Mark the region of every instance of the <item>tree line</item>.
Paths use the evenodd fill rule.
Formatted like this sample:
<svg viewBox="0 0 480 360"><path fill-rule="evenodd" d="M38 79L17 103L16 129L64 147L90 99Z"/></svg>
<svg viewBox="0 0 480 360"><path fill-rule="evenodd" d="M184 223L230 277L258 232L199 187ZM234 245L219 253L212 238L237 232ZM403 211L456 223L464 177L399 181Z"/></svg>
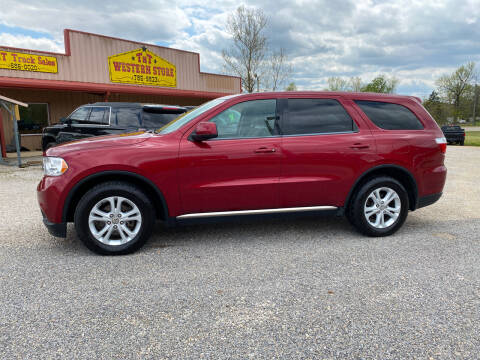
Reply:
<svg viewBox="0 0 480 360"><path fill-rule="evenodd" d="M394 77L389 77L386 75L382 74L375 77L374 79L367 83L364 83L360 77L352 77L347 79L340 77L329 77L327 81L328 87L323 90L328 91L341 91L364 92L387 93L394 93L397 87L399 81Z"/></svg>

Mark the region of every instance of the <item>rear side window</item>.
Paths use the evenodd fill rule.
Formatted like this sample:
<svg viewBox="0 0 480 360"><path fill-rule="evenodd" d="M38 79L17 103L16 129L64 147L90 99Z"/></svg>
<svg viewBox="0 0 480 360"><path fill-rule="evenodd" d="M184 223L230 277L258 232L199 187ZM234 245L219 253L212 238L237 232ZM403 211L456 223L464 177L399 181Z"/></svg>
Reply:
<svg viewBox="0 0 480 360"><path fill-rule="evenodd" d="M121 107L123 108L118 108L116 111L116 117L117 125L123 127L131 127L136 128L140 127L139 118L140 109L138 108L132 108L124 107L126 108Z"/></svg>
<svg viewBox="0 0 480 360"><path fill-rule="evenodd" d="M283 135L300 135L329 133L346 132L351 132L356 130L356 126L352 119L343 107L337 100L331 99L288 99L288 105L287 116L283 124L282 129Z"/></svg>
<svg viewBox="0 0 480 360"><path fill-rule="evenodd" d="M373 123L380 128L388 130L420 130L424 128L422 124L414 114L409 109L404 106L392 103L369 101L363 101L357 100L356 103Z"/></svg>

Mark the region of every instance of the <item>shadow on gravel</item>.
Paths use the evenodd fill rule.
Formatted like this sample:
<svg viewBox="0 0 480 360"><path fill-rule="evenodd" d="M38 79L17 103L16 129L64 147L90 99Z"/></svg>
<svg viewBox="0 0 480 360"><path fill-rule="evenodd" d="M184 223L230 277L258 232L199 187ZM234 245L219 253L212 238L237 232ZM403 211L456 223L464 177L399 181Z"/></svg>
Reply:
<svg viewBox="0 0 480 360"><path fill-rule="evenodd" d="M306 216L297 218L234 219L218 223L212 222L192 224L184 224L174 227L166 227L162 222L157 222L152 236L147 243L137 254L171 247L208 245L236 243L274 242L279 240L286 241L296 241L304 237L308 238L317 237L323 240L332 240L346 238L354 238L362 236L355 232L346 219L342 217L329 216L313 217ZM56 255L79 256L98 256L86 248L77 237L73 224L68 224L67 231L67 238L57 238L47 235L49 244L47 251L53 251Z"/></svg>
<svg viewBox="0 0 480 360"><path fill-rule="evenodd" d="M146 244L147 249L151 247L186 246L193 244L212 244L220 242L224 243L253 242L260 240L264 242L274 242L280 239L295 241L300 237L321 237L322 239L352 237L358 235L351 227L346 218L334 216L330 217L304 217L292 219L285 218L267 219L238 219L217 223L184 224L174 227L165 227L162 223L158 223L150 241Z"/></svg>
<svg viewBox="0 0 480 360"><path fill-rule="evenodd" d="M218 223L211 222L192 224L184 224L174 227L166 227L163 223L158 222L151 237L147 243L137 254L146 254L172 247L187 247L249 244L254 245L258 244L273 243L280 241L285 242L321 241L325 243L340 242L374 242L384 238L370 238L362 235L355 231L344 217L329 216L315 217L308 216L295 218L235 219ZM451 221L433 220L416 217L411 214L404 225L396 234L386 238L392 240L400 238L409 239L417 242L426 236L430 239L444 239L456 237L458 232L452 229L464 229L459 233L470 232L466 229L473 224L469 221ZM79 256L98 256L87 249L78 238L73 225L69 223L66 240L52 237L48 239L49 245L47 251L53 251L56 255Z"/></svg>

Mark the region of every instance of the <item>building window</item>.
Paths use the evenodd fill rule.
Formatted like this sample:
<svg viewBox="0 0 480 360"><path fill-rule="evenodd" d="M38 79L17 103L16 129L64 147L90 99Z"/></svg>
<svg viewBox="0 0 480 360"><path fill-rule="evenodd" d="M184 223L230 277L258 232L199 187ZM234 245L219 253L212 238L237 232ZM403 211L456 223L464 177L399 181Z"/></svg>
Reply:
<svg viewBox="0 0 480 360"><path fill-rule="evenodd" d="M22 134L32 134L41 133L43 128L49 125L49 111L48 104L44 103L31 103L27 108L19 107L20 119L18 123L19 132Z"/></svg>

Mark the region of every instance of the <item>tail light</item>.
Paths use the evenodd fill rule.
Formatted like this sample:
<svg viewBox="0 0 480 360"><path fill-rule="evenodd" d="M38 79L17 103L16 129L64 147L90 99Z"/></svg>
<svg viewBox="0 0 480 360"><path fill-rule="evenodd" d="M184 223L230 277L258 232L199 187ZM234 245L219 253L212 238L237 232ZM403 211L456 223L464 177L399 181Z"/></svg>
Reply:
<svg viewBox="0 0 480 360"><path fill-rule="evenodd" d="M439 146L440 151L444 154L446 153L447 146L447 142L445 137L439 137L441 138L436 138L435 141Z"/></svg>

